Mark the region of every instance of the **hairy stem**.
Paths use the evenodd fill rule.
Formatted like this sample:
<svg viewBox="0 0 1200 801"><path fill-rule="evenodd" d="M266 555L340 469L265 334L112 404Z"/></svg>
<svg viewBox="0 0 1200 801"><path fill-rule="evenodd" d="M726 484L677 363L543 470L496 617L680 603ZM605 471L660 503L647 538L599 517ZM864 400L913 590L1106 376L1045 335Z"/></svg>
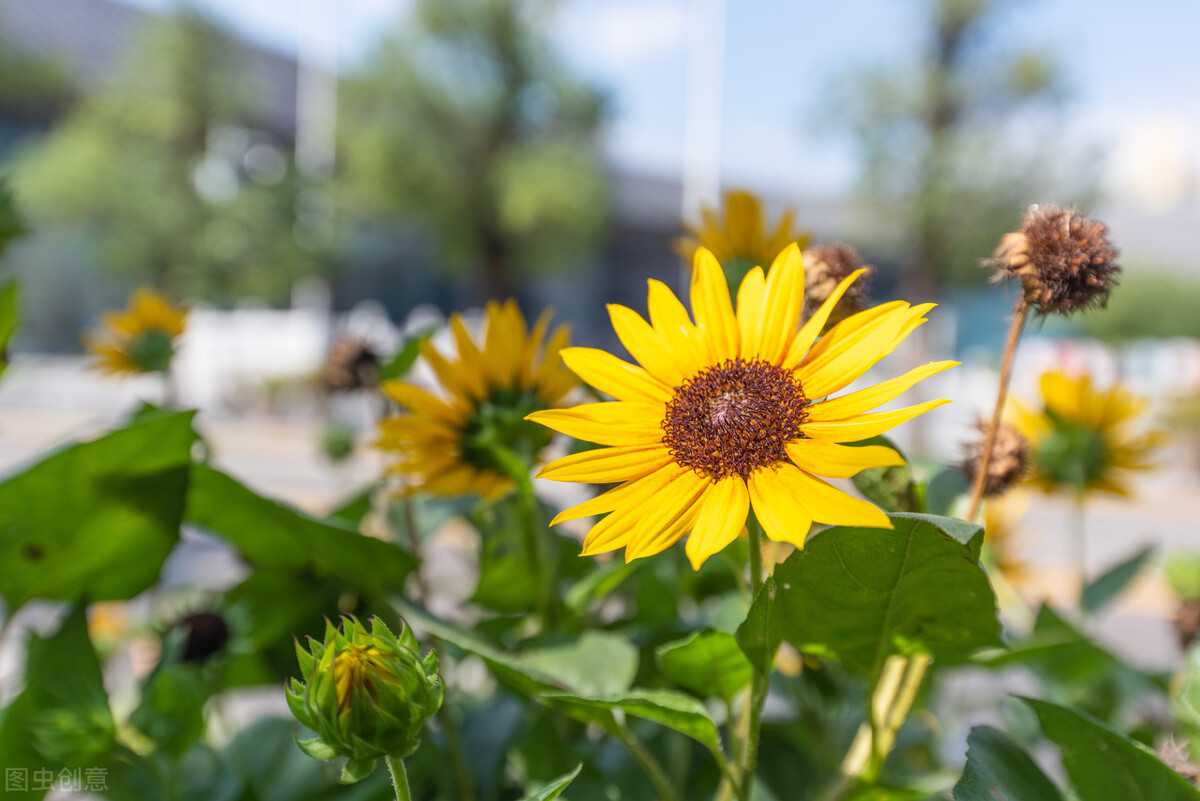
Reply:
<svg viewBox="0 0 1200 801"><path fill-rule="evenodd" d="M769 687L769 665L765 672L755 665L751 680L751 689L748 701L749 717L745 740L740 751L742 758L741 783L739 796L744 799L748 799L753 785L757 763L757 755L762 713ZM762 527L752 514L747 521L749 540L751 599L757 597L764 583L762 549Z"/></svg>
<svg viewBox="0 0 1200 801"><path fill-rule="evenodd" d="M406 770L402 759L398 757L392 757L385 757L385 761L390 772L397 801L411 801L412 798L408 782Z"/></svg>
<svg viewBox="0 0 1200 801"><path fill-rule="evenodd" d="M651 752L640 741L625 723L620 723L615 730L616 735L644 770L654 786L660 801L678 801L678 797L665 772L661 765Z"/></svg>
<svg viewBox="0 0 1200 801"><path fill-rule="evenodd" d="M989 467L1008 391L1013 359L1028 314L1029 306L1023 294L1018 300L1014 309L1014 313L1002 359L996 403L986 434L980 459L972 485L971 498L967 518L969 522L975 522L978 516L983 497Z"/></svg>

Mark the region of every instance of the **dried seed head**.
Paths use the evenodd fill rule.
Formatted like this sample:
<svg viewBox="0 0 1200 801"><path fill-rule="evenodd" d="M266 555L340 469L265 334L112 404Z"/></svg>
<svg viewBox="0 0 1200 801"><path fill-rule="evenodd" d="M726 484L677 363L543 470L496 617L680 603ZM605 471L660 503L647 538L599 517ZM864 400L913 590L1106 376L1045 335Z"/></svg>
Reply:
<svg viewBox="0 0 1200 801"><path fill-rule="evenodd" d="M1200 599L1188 599L1181 602L1177 610L1174 623L1176 632L1181 649L1185 651L1200 637Z"/></svg>
<svg viewBox="0 0 1200 801"><path fill-rule="evenodd" d="M379 365L379 356L371 346L362 340L352 337L342 337L333 343L328 352L321 376L322 382L326 388L332 391L347 391L372 388L376 385Z"/></svg>
<svg viewBox="0 0 1200 801"><path fill-rule="evenodd" d="M1120 267L1115 261L1120 251L1109 242L1107 226L1072 208L1066 209L1052 205L1032 206L1026 215L1020 231L1006 234L989 263L997 269L997 278L1013 275L1021 279L1026 300L1044 314L1055 313L1067 315L1096 306L1104 307Z"/></svg>
<svg viewBox="0 0 1200 801"><path fill-rule="evenodd" d="M206 661L221 650L229 642L231 634L229 625L223 617L215 612L202 611L190 613L181 618L174 624L174 628L182 629L185 635L182 656L183 661L199 663Z"/></svg>
<svg viewBox="0 0 1200 801"><path fill-rule="evenodd" d="M1163 763L1182 776L1193 784L1200 784L1200 766L1192 761L1187 742L1176 741L1173 734L1158 742L1155 753Z"/></svg>
<svg viewBox="0 0 1200 801"><path fill-rule="evenodd" d="M663 422L664 442L678 463L717 480L736 474L745 479L757 468L777 463L788 458L783 446L799 437L808 401L793 373L762 360L731 359L718 366L706 368L679 387L667 407Z"/></svg>
<svg viewBox="0 0 1200 801"><path fill-rule="evenodd" d="M853 248L843 244L830 244L812 247L803 252L802 257L805 273L805 317L811 317L816 311L832 294L840 282L856 270L865 267L868 271L862 278L851 285L838 303L826 324L826 328L865 308L871 279L876 269L872 266L862 264L858 254Z"/></svg>
<svg viewBox="0 0 1200 801"><path fill-rule="evenodd" d="M1017 484L1024 476L1029 466L1031 454L1028 443L1014 425L1001 422L998 427L984 485L984 496L991 497L1002 494ZM977 426L980 438L966 446L967 456L962 468L973 486L981 463L989 422L982 419Z"/></svg>

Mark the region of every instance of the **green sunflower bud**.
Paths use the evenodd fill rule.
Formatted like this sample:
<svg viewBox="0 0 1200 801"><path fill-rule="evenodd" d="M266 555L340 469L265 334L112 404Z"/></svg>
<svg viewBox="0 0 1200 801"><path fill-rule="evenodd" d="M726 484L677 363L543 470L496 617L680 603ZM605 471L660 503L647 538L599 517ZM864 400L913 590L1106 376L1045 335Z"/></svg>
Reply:
<svg viewBox="0 0 1200 801"><path fill-rule="evenodd" d="M292 679L287 689L287 702L297 721L317 734L317 738L296 741L303 751L317 759L347 758L342 777L343 782L357 781L370 774L379 758L400 759L415 752L424 723L437 712L443 701L444 687L438 674L439 660L432 651L422 659L416 638L404 623L397 638L378 617L372 619L370 632L353 617L343 619L341 632L327 622L324 643L309 638L307 652L297 643L297 654L304 681Z"/></svg>

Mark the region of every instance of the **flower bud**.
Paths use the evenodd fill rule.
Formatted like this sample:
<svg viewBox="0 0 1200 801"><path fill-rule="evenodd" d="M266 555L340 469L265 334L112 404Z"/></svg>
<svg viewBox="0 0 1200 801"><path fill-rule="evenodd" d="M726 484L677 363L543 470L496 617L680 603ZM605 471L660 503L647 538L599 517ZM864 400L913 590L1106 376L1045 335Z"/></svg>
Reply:
<svg viewBox="0 0 1200 801"><path fill-rule="evenodd" d="M340 632L328 621L323 643L310 638L307 652L297 642L297 656L305 681L291 680L287 689L287 703L299 722L317 734L317 738L297 741L301 749L317 759L348 758L342 781L357 781L370 773L379 757L403 758L416 750L424 723L440 709L445 691L438 673L438 658L433 651L421 659L419 645L410 629L403 624L398 638L378 617L372 619L370 632L354 618L344 618Z"/></svg>
<svg viewBox="0 0 1200 801"><path fill-rule="evenodd" d="M1067 315L1096 306L1105 306L1116 275L1122 270L1115 261L1120 252L1108 240L1108 227L1073 208L1067 209L1051 204L1044 206L1032 206L1024 218L1021 230L1006 234L989 263L998 269L997 278L1013 275L1021 280L1026 301L1036 307L1042 314L1053 313Z"/></svg>

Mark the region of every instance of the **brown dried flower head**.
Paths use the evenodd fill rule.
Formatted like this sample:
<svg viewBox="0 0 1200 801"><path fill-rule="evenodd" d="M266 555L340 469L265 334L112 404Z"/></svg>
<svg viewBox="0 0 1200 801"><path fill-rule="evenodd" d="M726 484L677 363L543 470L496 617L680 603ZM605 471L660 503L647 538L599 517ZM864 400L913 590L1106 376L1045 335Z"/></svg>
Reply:
<svg viewBox="0 0 1200 801"><path fill-rule="evenodd" d="M866 268L868 272L850 287L838 303L826 324L826 329L865 307L871 279L875 271L874 267L862 264L858 254L853 248L841 243L815 246L805 250L802 255L805 274L805 318L810 317L830 296L842 280L858 269Z"/></svg>
<svg viewBox="0 0 1200 801"><path fill-rule="evenodd" d="M335 341L328 351L321 375L322 384L331 391L347 391L372 388L376 386L379 366L379 356L371 346L362 340L346 336Z"/></svg>
<svg viewBox="0 0 1200 801"><path fill-rule="evenodd" d="M1200 599L1188 599L1181 602L1176 612L1174 624L1181 650L1187 650L1200 636Z"/></svg>
<svg viewBox="0 0 1200 801"><path fill-rule="evenodd" d="M1186 741L1178 742L1172 734L1157 743L1155 753L1163 763L1195 785L1200 783L1200 766L1193 761Z"/></svg>
<svg viewBox="0 0 1200 801"><path fill-rule="evenodd" d="M1026 300L1043 314L1054 313L1067 315L1096 306L1104 307L1120 267L1115 261L1120 251L1109 242L1107 226L1074 208L1063 209L1054 203L1043 206L1032 206L1025 216L1021 230L1006 234L989 263L998 269L997 278L1013 275L1021 280Z"/></svg>
<svg viewBox="0 0 1200 801"><path fill-rule="evenodd" d="M998 427L984 485L984 497L992 497L1002 494L1020 482L1028 469L1031 455L1028 442L1015 426L1001 421ZM963 465L963 470L973 486L981 463L989 422L982 419L977 425L980 438L966 446L967 458Z"/></svg>

